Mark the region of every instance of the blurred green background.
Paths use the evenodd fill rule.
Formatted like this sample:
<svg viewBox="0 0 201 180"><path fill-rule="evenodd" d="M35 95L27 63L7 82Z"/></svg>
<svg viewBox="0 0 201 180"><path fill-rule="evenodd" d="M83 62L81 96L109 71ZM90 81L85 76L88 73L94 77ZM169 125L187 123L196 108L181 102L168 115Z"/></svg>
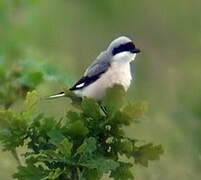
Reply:
<svg viewBox="0 0 201 180"><path fill-rule="evenodd" d="M68 84L63 85L58 82L46 82L37 87L39 94L45 96L60 91L65 86L71 86L77 80L81 77L85 69L108 44L115 38L121 35L126 35L133 39L136 45L142 52L136 59L134 64L135 80L128 92L129 101L144 100L149 101L149 111L141 123L132 125L127 131L131 137L152 141L156 144L162 144L165 152L160 161L152 163L148 168L137 166L133 171L137 180L171 180L178 179L187 180L192 179L196 180L201 178L201 63L201 1L195 0L170 0L166 1L154 0L150 1L140 0L103 0L99 1L91 0L23 0L0 0L0 57L6 60L12 66L20 60L31 59L45 64L49 63L55 66L69 77ZM69 102L65 99L41 102L41 111L54 116L61 116L67 111ZM17 165L10 153L0 152L0 179L9 180Z"/></svg>

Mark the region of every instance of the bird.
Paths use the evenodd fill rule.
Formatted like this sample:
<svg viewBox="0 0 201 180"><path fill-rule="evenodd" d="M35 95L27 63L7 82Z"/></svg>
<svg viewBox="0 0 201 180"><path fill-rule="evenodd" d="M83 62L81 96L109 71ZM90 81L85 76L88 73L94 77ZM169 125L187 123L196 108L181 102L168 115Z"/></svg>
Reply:
<svg viewBox="0 0 201 180"><path fill-rule="evenodd" d="M99 102L104 98L107 88L111 87L116 84L122 85L126 92L129 87L133 78L132 71L131 62L134 61L137 54L140 53L140 50L136 48L132 40L125 36L120 36L111 42L105 51L101 52L84 73L83 77L72 86L69 90L74 92L77 96L83 98L85 97L92 98L98 102ZM65 92L60 92L60 93L52 95L47 98L51 99L54 98L65 97Z"/></svg>

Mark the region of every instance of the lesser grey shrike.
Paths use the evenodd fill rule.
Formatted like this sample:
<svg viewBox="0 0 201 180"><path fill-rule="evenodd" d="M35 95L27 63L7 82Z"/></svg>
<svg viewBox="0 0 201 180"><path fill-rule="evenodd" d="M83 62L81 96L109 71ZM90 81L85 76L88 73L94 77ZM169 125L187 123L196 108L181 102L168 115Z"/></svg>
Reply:
<svg viewBox="0 0 201 180"><path fill-rule="evenodd" d="M100 54L96 59L86 70L82 78L76 83L69 90L74 92L78 97L87 97L95 99L97 101L101 101L105 94L107 88L111 87L115 84L119 84L123 86L126 92L131 83L132 75L131 62L135 60L136 55L141 51L136 48L132 40L124 36L122 36L112 41L106 50L100 53ZM49 95L49 99L54 98L60 97L64 97L66 93L62 92L61 93L50 96Z"/></svg>

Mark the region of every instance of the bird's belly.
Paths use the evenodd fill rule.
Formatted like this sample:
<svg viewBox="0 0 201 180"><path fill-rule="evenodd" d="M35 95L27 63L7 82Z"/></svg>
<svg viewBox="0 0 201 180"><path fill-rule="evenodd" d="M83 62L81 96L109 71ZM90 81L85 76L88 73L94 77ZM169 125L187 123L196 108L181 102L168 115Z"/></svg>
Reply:
<svg viewBox="0 0 201 180"><path fill-rule="evenodd" d="M126 66L112 66L96 81L88 86L84 88L78 93L76 93L80 95L83 97L89 97L93 98L97 100L101 100L105 94L105 92L108 87L112 87L115 84L119 84L123 86L126 91L130 85L132 78L130 70L130 66L129 64Z"/></svg>

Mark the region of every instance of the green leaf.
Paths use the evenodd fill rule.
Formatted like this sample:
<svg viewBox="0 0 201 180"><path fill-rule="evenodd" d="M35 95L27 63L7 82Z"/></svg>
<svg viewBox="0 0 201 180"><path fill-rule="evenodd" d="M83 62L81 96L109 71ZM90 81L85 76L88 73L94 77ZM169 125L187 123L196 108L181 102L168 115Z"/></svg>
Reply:
<svg viewBox="0 0 201 180"><path fill-rule="evenodd" d="M35 164L37 161L37 159L31 159L27 161L26 160L27 166L23 167L24 166L19 166L18 168L18 172L13 175L13 178L16 178L22 180L38 180L43 178L48 175L47 174L47 173L43 167L41 166L36 166Z"/></svg>
<svg viewBox="0 0 201 180"><path fill-rule="evenodd" d="M124 140L123 142L119 143L118 148L121 153L132 153L133 151L133 147L134 145L132 144L134 143L128 140Z"/></svg>
<svg viewBox="0 0 201 180"><path fill-rule="evenodd" d="M96 169L101 172L104 173L109 173L110 170L115 170L119 165L118 163L113 160L104 158L102 157L98 157L98 156L94 159L89 160L85 163L81 165L83 165L88 168L91 169Z"/></svg>
<svg viewBox="0 0 201 180"><path fill-rule="evenodd" d="M83 121L79 120L80 121L72 122L67 129L66 133L68 134L72 137L82 136L86 136L87 135L89 131L87 127L86 128L83 122Z"/></svg>
<svg viewBox="0 0 201 180"><path fill-rule="evenodd" d="M104 98L103 103L105 106L109 116L112 116L113 115L119 110L123 107L125 100L125 91L123 87L123 86L117 84L112 87L113 88L108 88L106 94Z"/></svg>
<svg viewBox="0 0 201 180"><path fill-rule="evenodd" d="M103 175L104 174L97 169L89 169L85 172L84 177L86 177L86 179L84 180L100 180Z"/></svg>
<svg viewBox="0 0 201 180"><path fill-rule="evenodd" d="M28 74L33 72L37 72L37 71L41 72L41 70L42 64L38 61L31 59L21 59L20 61L19 59L19 64L21 68L22 73L24 74Z"/></svg>
<svg viewBox="0 0 201 180"><path fill-rule="evenodd" d="M0 111L0 129L1 127L0 136L0 140L2 143L5 151L6 150L11 150L24 144L24 138L26 135L28 126L27 122L23 117L22 115L17 115L10 110L6 110L8 111Z"/></svg>
<svg viewBox="0 0 201 180"><path fill-rule="evenodd" d="M110 119L109 118L109 123L119 125L129 125L130 124L132 120L130 116L129 117L126 113L119 111L117 111L114 116Z"/></svg>
<svg viewBox="0 0 201 180"><path fill-rule="evenodd" d="M85 142L78 147L74 156L77 156L78 154L82 154L85 149L86 149L87 145Z"/></svg>
<svg viewBox="0 0 201 180"><path fill-rule="evenodd" d="M29 74L28 75L28 81L31 83L32 87L35 87L43 81L43 73L41 72L33 72Z"/></svg>
<svg viewBox="0 0 201 180"><path fill-rule="evenodd" d="M95 152L97 149L97 142L95 138L91 137L86 139L85 140L81 146L82 147L78 150L81 151L82 149L82 152L80 152L81 156L80 161L84 163L87 161L85 160L93 159L93 156Z"/></svg>
<svg viewBox="0 0 201 180"><path fill-rule="evenodd" d="M87 148L86 146L84 153L89 155L90 154L91 154L97 149L96 144L97 143L95 138L91 137L87 139L86 138L85 143L87 144Z"/></svg>
<svg viewBox="0 0 201 180"><path fill-rule="evenodd" d="M62 142L58 144L58 151L64 155L67 156L71 155L71 152L73 144L66 138L62 141Z"/></svg>
<svg viewBox="0 0 201 180"><path fill-rule="evenodd" d="M72 111L68 111L66 117L72 121L70 122L78 121L76 120L81 120L81 118L77 112Z"/></svg>
<svg viewBox="0 0 201 180"><path fill-rule="evenodd" d="M49 173L48 176L45 177L41 180L54 180L58 179L60 175L65 171L59 168L58 168L54 170Z"/></svg>
<svg viewBox="0 0 201 180"><path fill-rule="evenodd" d="M74 80L70 74L66 74L66 71L65 74L60 71L59 69L52 65L46 64L45 63L42 67L42 72L44 73L44 77L46 80L53 81L59 81L57 82L64 84L62 85L69 86L71 84L73 84Z"/></svg>
<svg viewBox="0 0 201 180"><path fill-rule="evenodd" d="M38 98L37 93L34 89L34 91L30 92L27 93L25 102L24 103L23 107L23 111L29 114L32 114L37 111L37 107L39 100L39 96Z"/></svg>
<svg viewBox="0 0 201 180"><path fill-rule="evenodd" d="M62 133L60 133L62 132L57 129L52 129L52 130L47 133L47 134L50 138L50 142L55 145L56 145L62 141L63 141L65 137Z"/></svg>
<svg viewBox="0 0 201 180"><path fill-rule="evenodd" d="M10 122L12 118L13 120L13 114L11 110L7 110L7 111L0 110L0 128L9 128L10 126Z"/></svg>
<svg viewBox="0 0 201 180"><path fill-rule="evenodd" d="M110 175L110 177L113 177L114 179L115 180L133 180L134 178L133 174L131 173L130 169L132 166L133 165L129 163L125 163L121 162L119 164L121 165L119 166L114 170L113 169Z"/></svg>
<svg viewBox="0 0 201 180"><path fill-rule="evenodd" d="M31 89L33 89L38 85L43 82L44 78L43 80L43 73L41 72L30 72L32 73L25 74L17 80L19 83L20 84L23 86L27 87Z"/></svg>
<svg viewBox="0 0 201 180"><path fill-rule="evenodd" d="M95 138L89 137L91 138L86 139L84 143L80 146L82 148L79 148L82 155L80 161L81 159L81 165L90 169L96 169L102 173L107 173L111 170L114 170L117 166L118 168L118 163L113 160L106 158L102 156L101 157L99 153L97 153L97 142Z"/></svg>
<svg viewBox="0 0 201 180"><path fill-rule="evenodd" d="M148 167L148 162L152 160L152 161L155 160L159 160L160 156L161 155L162 155L164 151L163 150L161 145L154 146L152 143L148 143L148 144L140 146L140 147L136 149L133 155L135 159L135 162L140 164L146 167Z"/></svg>
<svg viewBox="0 0 201 180"><path fill-rule="evenodd" d="M92 117L94 119L98 119L100 116L100 109L98 105L95 101L94 99L86 98L82 101L82 102L81 106L84 113L87 117Z"/></svg>
<svg viewBox="0 0 201 180"><path fill-rule="evenodd" d="M124 113L133 120L136 120L143 117L145 112L147 111L148 107L148 103L144 101L143 102L139 102L131 105L132 104L127 105L123 110L122 112Z"/></svg>

